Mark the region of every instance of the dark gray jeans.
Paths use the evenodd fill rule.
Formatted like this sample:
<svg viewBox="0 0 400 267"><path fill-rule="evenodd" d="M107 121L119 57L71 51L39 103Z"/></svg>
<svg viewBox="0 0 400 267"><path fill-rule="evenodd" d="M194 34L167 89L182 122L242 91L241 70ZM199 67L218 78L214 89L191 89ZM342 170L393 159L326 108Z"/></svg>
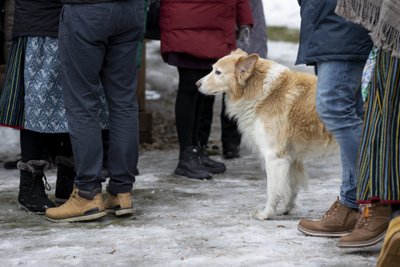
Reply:
<svg viewBox="0 0 400 267"><path fill-rule="evenodd" d="M110 132L108 162L110 179L108 187L108 191L113 194L131 191L135 178L133 173L138 161L138 110L136 94L137 82L137 49L143 34L144 16L144 0L126 0L103 3L64 5L61 16L59 36L59 44L62 73L62 85L64 93L66 111L77 172L75 183L78 189L92 192L102 186L101 182L106 180L101 176L103 152L99 114L99 101L96 90L102 83L109 108L109 128Z"/></svg>

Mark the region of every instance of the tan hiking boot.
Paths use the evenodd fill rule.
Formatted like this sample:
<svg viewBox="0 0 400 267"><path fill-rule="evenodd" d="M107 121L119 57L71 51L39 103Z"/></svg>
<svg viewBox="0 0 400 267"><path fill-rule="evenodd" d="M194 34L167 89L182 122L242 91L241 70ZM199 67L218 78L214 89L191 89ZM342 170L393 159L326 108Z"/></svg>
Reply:
<svg viewBox="0 0 400 267"><path fill-rule="evenodd" d="M385 238L377 263L377 267L396 267L400 266L400 215L391 220Z"/></svg>
<svg viewBox="0 0 400 267"><path fill-rule="evenodd" d="M56 222L71 222L86 221L98 219L106 215L107 214L104 205L100 191L91 193L89 192L81 191L74 186L73 193L72 191L70 198L63 205L54 208L50 208L46 210L46 216L49 221Z"/></svg>
<svg viewBox="0 0 400 267"><path fill-rule="evenodd" d="M383 240L390 221L391 211L390 207L379 204L373 204L362 207L357 223L354 229L351 233L340 238L337 245L338 247L347 248L360 248L365 247L372 246Z"/></svg>
<svg viewBox="0 0 400 267"><path fill-rule="evenodd" d="M124 193L120 193L116 195L110 194L112 193L107 193L107 197L105 203L105 208L107 212L108 213L112 213L118 216L131 215L135 212L134 211L131 198L131 192L128 192Z"/></svg>
<svg viewBox="0 0 400 267"><path fill-rule="evenodd" d="M339 197L330 208L320 220L308 220L304 219L299 222L298 226L298 230L307 235L313 236L330 237L339 237L345 235L349 233L353 230L355 225L357 221L357 216L358 212L348 207L343 205L339 201Z"/></svg>

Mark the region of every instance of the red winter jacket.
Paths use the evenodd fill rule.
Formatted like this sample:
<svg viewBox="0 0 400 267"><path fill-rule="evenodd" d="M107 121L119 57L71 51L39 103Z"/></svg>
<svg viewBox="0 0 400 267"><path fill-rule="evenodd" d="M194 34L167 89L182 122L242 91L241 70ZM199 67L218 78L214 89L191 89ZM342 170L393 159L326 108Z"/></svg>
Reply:
<svg viewBox="0 0 400 267"><path fill-rule="evenodd" d="M236 48L236 26L243 25L253 25L253 18L248 0L161 0L160 20L161 38L161 54L166 61L168 53L182 53L203 59L218 59L228 54Z"/></svg>

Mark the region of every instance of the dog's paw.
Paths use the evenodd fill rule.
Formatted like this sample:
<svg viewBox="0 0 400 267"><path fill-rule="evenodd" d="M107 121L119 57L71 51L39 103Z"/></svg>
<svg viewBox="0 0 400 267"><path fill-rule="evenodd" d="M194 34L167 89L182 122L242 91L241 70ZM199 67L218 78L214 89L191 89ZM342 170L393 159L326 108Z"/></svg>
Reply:
<svg viewBox="0 0 400 267"><path fill-rule="evenodd" d="M272 215L270 215L267 211L266 213L263 209L262 211L257 210L252 214L253 218L260 220L266 220L272 217Z"/></svg>

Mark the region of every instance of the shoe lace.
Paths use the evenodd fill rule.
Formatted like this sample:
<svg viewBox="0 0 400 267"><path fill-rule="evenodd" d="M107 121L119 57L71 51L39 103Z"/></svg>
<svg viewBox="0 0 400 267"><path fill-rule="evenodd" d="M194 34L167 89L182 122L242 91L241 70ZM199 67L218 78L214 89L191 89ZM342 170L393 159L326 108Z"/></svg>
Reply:
<svg viewBox="0 0 400 267"><path fill-rule="evenodd" d="M50 191L51 189L51 187L47 180L47 178L45 174L43 173L38 173L40 174L36 174L35 178L32 180L32 184L30 188L30 192L39 196L46 195L45 190Z"/></svg>
<svg viewBox="0 0 400 267"><path fill-rule="evenodd" d="M370 218L372 217L374 212L373 209L370 208L373 206L369 205L364 205L366 206L361 207L358 220L356 226L358 228L368 225L369 221L370 223Z"/></svg>
<svg viewBox="0 0 400 267"><path fill-rule="evenodd" d="M64 208L69 206L71 203L75 202L75 200L78 194L77 190L73 190L70 196L67 201L60 206L60 207Z"/></svg>
<svg viewBox="0 0 400 267"><path fill-rule="evenodd" d="M340 208L340 204L338 200L329 208L329 210L324 214L323 218L326 218L332 216L332 214L336 213L338 209L339 206Z"/></svg>
<svg viewBox="0 0 400 267"><path fill-rule="evenodd" d="M51 190L51 187L47 180L47 178L45 174L43 172L42 180L43 178L44 185L46 190L49 191Z"/></svg>
<svg viewBox="0 0 400 267"><path fill-rule="evenodd" d="M196 148L195 147L192 151L192 153L190 153L190 159L194 161L196 163L201 163L201 159L199 150Z"/></svg>

